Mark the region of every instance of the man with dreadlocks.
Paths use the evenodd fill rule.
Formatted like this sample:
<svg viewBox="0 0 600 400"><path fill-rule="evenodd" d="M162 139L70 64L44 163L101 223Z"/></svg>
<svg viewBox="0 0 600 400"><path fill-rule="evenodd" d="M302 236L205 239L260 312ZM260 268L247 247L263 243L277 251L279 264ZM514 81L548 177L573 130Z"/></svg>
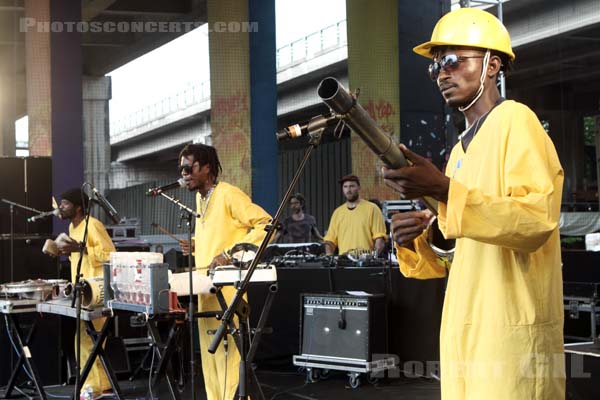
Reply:
<svg viewBox="0 0 600 400"><path fill-rule="evenodd" d="M249 197L237 187L222 181L217 181L222 169L215 147L200 144L187 144L181 152L179 158L179 168L188 190L197 192L196 199L199 218L196 218L195 234L192 250L195 254L196 268L212 269L217 266L230 264L229 251L237 243L250 243L259 245L266 235L265 226L271 222L271 216L257 205L253 203ZM240 356L235 345L230 345L227 352L222 341L214 355L207 352L212 339L206 331L218 329L220 322L215 319L200 318L198 323L203 374L208 400L233 399L238 385ZM215 295L199 295L199 312L220 310L220 306ZM226 286L221 291L229 304L235 293L235 288ZM185 241L182 245L184 252L189 251L189 244Z"/></svg>
<svg viewBox="0 0 600 400"><path fill-rule="evenodd" d="M59 218L70 220L69 229L69 236L73 241L64 241L57 243L60 254L69 256L71 267L72 282L75 282L80 253L80 247L83 240L85 228L85 211L88 206L88 196L79 188L74 188L62 193L59 208ZM83 255L80 272L83 279L103 276L102 264L109 261L110 253L116 251L111 239L102 223L90 215L88 225L88 232ZM99 396L105 391L112 388L99 359L96 360L85 382L83 382L82 387L89 385L92 389L94 398ZM81 325L81 355L80 365L84 366L93 348L93 343L90 337L85 333L86 327L82 320ZM96 329L101 329L104 323L104 318L92 321Z"/></svg>
<svg viewBox="0 0 600 400"><path fill-rule="evenodd" d="M424 211L394 214L391 227L397 247L401 271L405 276L423 279L444 276L449 271L440 335L442 399L497 399L560 400L565 396L561 259L558 224L563 181L563 172L553 144L534 113L523 104L501 98L496 83L498 75L515 58L507 29L492 14L478 9L463 8L448 13L437 22L430 41L415 47L414 52L433 60L428 71L449 107L456 107L464 114L468 126L451 153L445 175L426 159L401 146L412 166L385 171L386 183L397 190L406 198L433 197L439 201L439 226L445 237L457 239L453 262L436 258L423 233L432 214Z"/></svg>

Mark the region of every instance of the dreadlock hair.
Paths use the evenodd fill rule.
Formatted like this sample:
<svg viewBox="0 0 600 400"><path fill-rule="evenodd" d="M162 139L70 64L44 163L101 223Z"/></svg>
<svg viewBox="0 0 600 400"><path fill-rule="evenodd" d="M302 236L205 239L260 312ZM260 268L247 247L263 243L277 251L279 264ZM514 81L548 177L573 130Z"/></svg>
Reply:
<svg viewBox="0 0 600 400"><path fill-rule="evenodd" d="M208 164L210 169L211 176L216 180L219 174L222 173L222 168L215 148L214 147L202 144L187 144L181 151L179 155L179 161L183 157L193 156L194 161L198 161L200 167Z"/></svg>

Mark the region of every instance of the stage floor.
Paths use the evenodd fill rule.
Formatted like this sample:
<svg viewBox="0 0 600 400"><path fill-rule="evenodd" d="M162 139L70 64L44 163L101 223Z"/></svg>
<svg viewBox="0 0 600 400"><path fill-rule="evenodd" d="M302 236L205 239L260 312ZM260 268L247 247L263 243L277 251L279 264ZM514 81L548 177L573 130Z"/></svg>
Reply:
<svg viewBox="0 0 600 400"><path fill-rule="evenodd" d="M258 370L257 374L266 399L289 400L335 400L339 399L352 400L376 399L381 400L440 400L439 382L432 379L427 380L420 378L389 378L373 384L365 382L359 387L354 389L349 386L348 378L343 372L332 372L328 378L312 383L306 383L306 374L293 369L275 371L269 370ZM148 382L145 378L131 382L127 379L118 381L125 399L130 400L141 400L150 399L148 392ZM48 399L57 398L68 398L73 392L73 385L67 386L50 386L46 387ZM153 393L155 399L172 399L164 384L160 384L158 389ZM197 382L196 400L205 400L206 396L202 387L203 381ZM182 392L180 396L182 400L192 399L188 390ZM12 398L27 398L24 396L20 397L16 396ZM0 398L4 392L0 391ZM113 397L103 397L108 399Z"/></svg>
<svg viewBox="0 0 600 400"><path fill-rule="evenodd" d="M350 388L348 377L344 372L332 371L327 378L307 383L307 373L289 365L289 367L257 369L257 375L266 399L291 400L367 400L371 399L384 400L440 400L440 383L434 379L400 377L383 379L373 384L366 382L364 377L361 377L362 383L357 389ZM566 345L567 355L567 381L566 400L587 400L600 398L599 372L600 368L600 354L587 344ZM148 377L131 382L127 379L118 380L125 400L143 400L151 398L148 391ZM73 392L73 385L66 386L46 386L47 398L69 398ZM172 399L164 379L153 392L153 399ZM205 400L202 377L198 376L196 380L196 400ZM192 399L187 380L180 395L181 400ZM14 392L12 398L27 398ZM0 398L4 397L4 390L0 389ZM36 395L31 391L26 392L30 395Z"/></svg>

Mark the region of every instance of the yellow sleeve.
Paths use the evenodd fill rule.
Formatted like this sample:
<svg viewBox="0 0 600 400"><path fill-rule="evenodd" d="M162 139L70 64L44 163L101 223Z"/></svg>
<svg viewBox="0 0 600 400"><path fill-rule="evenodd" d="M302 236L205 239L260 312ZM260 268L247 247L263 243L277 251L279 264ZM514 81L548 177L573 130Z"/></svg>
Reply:
<svg viewBox="0 0 600 400"><path fill-rule="evenodd" d="M337 249L338 243L338 219L337 214L338 216L337 209L336 209L332 215L329 226L327 230L327 232L323 239L324 241L329 242L334 245Z"/></svg>
<svg viewBox="0 0 600 400"><path fill-rule="evenodd" d="M470 188L451 178L447 204L440 203L439 209L440 219L440 227L446 238L459 238L463 237L524 252L532 252L538 249L549 237L558 225L563 178L563 172L553 145L534 113L524 106L510 116L510 125L506 128L507 132L497 132L504 135L502 162L499 187L504 191L501 195L492 195L484 193L477 188Z"/></svg>
<svg viewBox="0 0 600 400"><path fill-rule="evenodd" d="M248 195L236 188L228 198L228 206L231 212L232 218L242 225L248 228L248 232L239 243L251 243L260 246L267 233L265 228L272 220L271 216L262 208L252 202Z"/></svg>
<svg viewBox="0 0 600 400"><path fill-rule="evenodd" d="M88 237L86 249L90 267L91 266L95 269L100 268L104 262L108 262L110 253L116 251L114 245L103 224L99 221L90 219L90 222L88 228Z"/></svg>
<svg viewBox="0 0 600 400"><path fill-rule="evenodd" d="M374 241L378 238L383 238L385 241L387 238L387 233L385 224L381 210L374 203L374 207L371 230L372 234L372 238Z"/></svg>
<svg viewBox="0 0 600 400"><path fill-rule="evenodd" d="M414 240L415 251L396 245L397 256L400 270L403 275L408 278L424 279L441 278L446 276L446 272L450 265L448 261L437 256L433 251L427 242L426 236L425 232Z"/></svg>

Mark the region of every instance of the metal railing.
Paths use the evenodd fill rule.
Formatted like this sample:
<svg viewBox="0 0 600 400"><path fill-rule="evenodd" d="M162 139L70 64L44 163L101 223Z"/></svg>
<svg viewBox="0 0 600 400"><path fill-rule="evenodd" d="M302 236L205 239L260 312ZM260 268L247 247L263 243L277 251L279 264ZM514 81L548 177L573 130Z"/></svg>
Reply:
<svg viewBox="0 0 600 400"><path fill-rule="evenodd" d="M277 50L276 55L277 59L276 63L278 72L295 65L318 57L327 52L343 47L347 45L347 41L346 20L343 20L331 25L282 47Z"/></svg>
<svg viewBox="0 0 600 400"><path fill-rule="evenodd" d="M193 83L180 91L172 94L152 104L143 107L111 124L110 129L110 135L111 139L119 139L122 134L131 130L148 124L158 120L176 112L197 104L210 100L210 80L201 82Z"/></svg>
<svg viewBox="0 0 600 400"><path fill-rule="evenodd" d="M144 106L136 111L121 118L110 124L110 136L112 140L119 140L129 131L152 123L173 113L204 102L210 100L210 80L196 82L152 104ZM335 50L347 46L346 19L328 26L280 48L276 52L276 66L278 72L318 57Z"/></svg>

